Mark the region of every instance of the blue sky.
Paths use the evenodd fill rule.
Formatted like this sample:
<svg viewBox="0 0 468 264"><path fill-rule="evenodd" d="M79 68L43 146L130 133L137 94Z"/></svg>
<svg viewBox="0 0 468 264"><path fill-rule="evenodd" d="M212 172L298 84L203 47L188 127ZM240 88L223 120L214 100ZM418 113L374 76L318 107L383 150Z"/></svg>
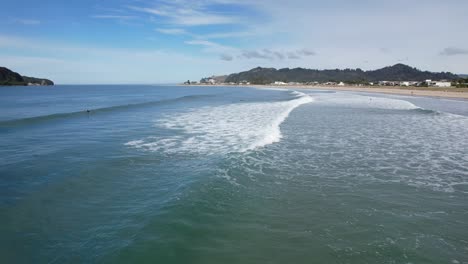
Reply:
<svg viewBox="0 0 468 264"><path fill-rule="evenodd" d="M320 69L331 68L352 68L373 69L398 63L404 63L426 70L468 73L468 37L466 33L468 0L405 0L384 1L380 0L331 0L327 1L303 0L259 0L255 1L239 0L159 0L155 1L131 0L84 0L76 1L54 0L0 0L0 64L25 75L50 78L59 83L169 83L200 79L201 77L243 71L257 66L282 68L287 67L300 67Z"/></svg>

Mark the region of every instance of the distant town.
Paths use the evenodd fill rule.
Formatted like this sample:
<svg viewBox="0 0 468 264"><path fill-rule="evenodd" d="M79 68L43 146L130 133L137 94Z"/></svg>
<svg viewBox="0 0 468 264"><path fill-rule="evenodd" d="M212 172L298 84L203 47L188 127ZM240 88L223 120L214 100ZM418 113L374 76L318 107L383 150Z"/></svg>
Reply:
<svg viewBox="0 0 468 264"><path fill-rule="evenodd" d="M192 81L188 80L183 84L202 85L260 85L283 86L369 86L413 87L453 88L468 88L468 77L446 72L434 72L424 71L402 64L395 65L371 71L364 71L360 69L350 69L316 70L300 68L288 69L263 68L259 67L243 72L228 75L214 76L203 78L199 81Z"/></svg>
<svg viewBox="0 0 468 264"><path fill-rule="evenodd" d="M299 85L314 86L383 86L422 87L436 87L440 88L447 87L456 87L460 85L460 83L447 80L426 80L424 81L382 81L365 83L361 83L333 82L290 82L276 81L268 84L274 86L295 86ZM183 84L190 85L248 85L255 84L245 80L238 82L225 82L219 81L219 76L211 76L213 77L204 78L199 81L188 81ZM468 81L462 84L468 85Z"/></svg>

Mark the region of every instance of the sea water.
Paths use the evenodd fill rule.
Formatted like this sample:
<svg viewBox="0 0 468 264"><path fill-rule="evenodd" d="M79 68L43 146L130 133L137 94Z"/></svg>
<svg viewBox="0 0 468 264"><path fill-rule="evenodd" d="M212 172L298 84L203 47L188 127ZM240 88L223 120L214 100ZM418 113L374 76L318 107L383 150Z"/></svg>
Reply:
<svg viewBox="0 0 468 264"><path fill-rule="evenodd" d="M109 85L101 86L0 87L0 263L468 263L468 101L329 91L227 87Z"/></svg>

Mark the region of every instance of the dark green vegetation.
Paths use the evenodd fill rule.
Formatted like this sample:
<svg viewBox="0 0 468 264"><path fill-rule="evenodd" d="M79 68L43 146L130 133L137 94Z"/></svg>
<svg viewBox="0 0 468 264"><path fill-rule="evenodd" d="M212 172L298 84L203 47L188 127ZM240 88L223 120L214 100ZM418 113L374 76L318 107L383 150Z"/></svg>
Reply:
<svg viewBox="0 0 468 264"><path fill-rule="evenodd" d="M0 67L0 86L12 86L16 85L21 86L32 84L33 85L54 85L54 84L51 80L31 77L23 76L4 67Z"/></svg>
<svg viewBox="0 0 468 264"><path fill-rule="evenodd" d="M299 82L303 83L312 82L343 82L359 84L359 83L366 84L364 83L383 81L423 81L428 79L435 80L455 80L459 78L457 75L447 72L436 73L427 71L423 71L403 64L395 64L397 65L386 67L381 69L370 71L364 71L360 69L350 69L318 70L299 68L290 69L286 68L278 70L274 68L263 68L259 67L248 71L229 75L226 79L226 82L231 82L238 83L243 81L247 81L253 84L269 84L276 81L291 82Z"/></svg>
<svg viewBox="0 0 468 264"><path fill-rule="evenodd" d="M468 78L463 78L459 79L453 82L452 85L457 87L458 88L468 88Z"/></svg>

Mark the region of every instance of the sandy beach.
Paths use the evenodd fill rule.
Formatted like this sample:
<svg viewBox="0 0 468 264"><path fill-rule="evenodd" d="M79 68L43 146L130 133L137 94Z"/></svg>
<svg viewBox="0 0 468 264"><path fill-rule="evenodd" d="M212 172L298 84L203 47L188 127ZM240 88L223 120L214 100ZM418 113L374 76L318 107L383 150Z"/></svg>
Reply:
<svg viewBox="0 0 468 264"><path fill-rule="evenodd" d="M407 87L367 87L345 86L340 87L336 86L318 86L296 85L288 85L282 86L274 85L247 85L248 87L263 88L271 88L271 87L292 89L291 88L303 89L326 90L348 91L361 92L392 94L403 95L436 97L447 98L468 99L468 89L452 88L429 88Z"/></svg>
<svg viewBox="0 0 468 264"><path fill-rule="evenodd" d="M363 92L373 93L392 94L400 95L419 96L434 97L447 98L464 99L468 99L468 88L443 88L409 87L374 87L342 86L321 86L299 85L238 85L238 87L271 88L298 89L328 90L346 91ZM213 85L190 84L196 86L230 86L237 87L236 85L217 84Z"/></svg>

